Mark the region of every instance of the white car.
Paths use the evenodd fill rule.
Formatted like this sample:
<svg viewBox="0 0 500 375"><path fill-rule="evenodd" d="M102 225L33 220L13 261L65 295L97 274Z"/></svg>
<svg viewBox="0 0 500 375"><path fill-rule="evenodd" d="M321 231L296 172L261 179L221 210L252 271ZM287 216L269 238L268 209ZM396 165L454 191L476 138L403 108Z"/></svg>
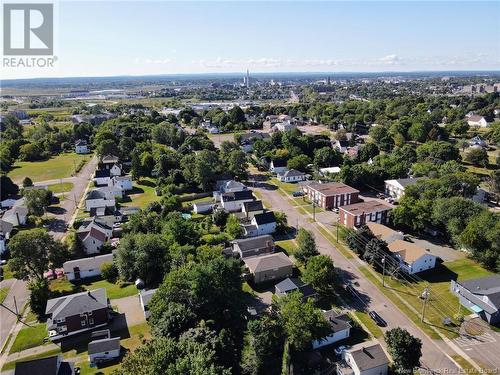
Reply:
<svg viewBox="0 0 500 375"><path fill-rule="evenodd" d="M346 350L350 347L346 345L341 345L343 346L340 346L334 349L334 353L339 356Z"/></svg>

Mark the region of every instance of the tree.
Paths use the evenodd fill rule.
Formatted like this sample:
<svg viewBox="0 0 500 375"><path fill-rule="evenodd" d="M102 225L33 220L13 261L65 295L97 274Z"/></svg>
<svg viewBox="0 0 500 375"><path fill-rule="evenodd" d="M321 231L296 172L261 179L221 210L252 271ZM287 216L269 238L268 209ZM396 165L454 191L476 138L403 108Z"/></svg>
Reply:
<svg viewBox="0 0 500 375"><path fill-rule="evenodd" d="M23 188L30 187L34 186L33 185L33 181L28 177L25 177L23 180L22 184Z"/></svg>
<svg viewBox="0 0 500 375"><path fill-rule="evenodd" d="M287 215L283 212L275 211L277 212L274 212L276 223L276 233L281 234L285 234L288 228L287 219Z"/></svg>
<svg viewBox="0 0 500 375"><path fill-rule="evenodd" d="M467 133L470 127L469 126L466 120L459 120L452 123L446 125L445 128L447 131L456 137L463 136Z"/></svg>
<svg viewBox="0 0 500 375"><path fill-rule="evenodd" d="M248 174L247 170L248 164L246 156L243 151L238 149L239 150L234 150L230 152L227 158L227 170L235 177L241 180L247 178Z"/></svg>
<svg viewBox="0 0 500 375"><path fill-rule="evenodd" d="M310 258L302 275L302 279L313 286L318 291L328 292L332 290L337 280L337 274L332 260L329 256L323 255L318 255Z"/></svg>
<svg viewBox="0 0 500 375"><path fill-rule="evenodd" d="M19 232L9 242L11 257L9 264L10 269L14 272L15 277L19 279L34 279L39 281L44 279L44 272L50 269L61 267L64 262L70 258L69 250L60 242L55 240L44 229L32 229L34 230Z"/></svg>
<svg viewBox="0 0 500 375"><path fill-rule="evenodd" d="M413 123L408 130L408 135L411 140L418 142L423 142L426 140L428 132L427 131L424 125L420 123Z"/></svg>
<svg viewBox="0 0 500 375"><path fill-rule="evenodd" d="M465 156L465 160L475 166L481 166L486 167L488 164L488 155L486 150L482 148L471 148L466 152Z"/></svg>
<svg viewBox="0 0 500 375"><path fill-rule="evenodd" d="M416 150L418 161L428 161L433 162L439 164L443 163L449 160L460 160L459 150L452 144L448 142L440 141L429 141L419 146L418 146Z"/></svg>
<svg viewBox="0 0 500 375"><path fill-rule="evenodd" d="M314 151L314 164L317 169L321 168L334 166L342 164L342 155L337 150L330 147L323 147Z"/></svg>
<svg viewBox="0 0 500 375"><path fill-rule="evenodd" d="M359 160L362 162L366 162L373 158L379 154L379 149L375 143L369 142L360 148L358 155Z"/></svg>
<svg viewBox="0 0 500 375"><path fill-rule="evenodd" d="M385 335L385 339L388 346L388 350L391 355L396 373L401 374L406 374L413 373L413 370L420 365L420 359L422 355L422 344L421 340L410 335L409 332L404 329L398 327L387 331Z"/></svg>
<svg viewBox="0 0 500 375"><path fill-rule="evenodd" d="M28 210L30 214L40 217L44 214L47 207L50 206L52 199L52 193L50 190L40 189L32 189L24 192L25 203Z"/></svg>
<svg viewBox="0 0 500 375"><path fill-rule="evenodd" d="M25 161L34 161L43 159L42 155L43 151L37 144L32 143L28 143L23 145L20 147L19 159Z"/></svg>
<svg viewBox="0 0 500 375"><path fill-rule="evenodd" d="M212 220L214 224L220 228L221 228L225 227L227 219L228 219L229 215L225 210L216 209L212 214Z"/></svg>
<svg viewBox="0 0 500 375"><path fill-rule="evenodd" d="M30 297L29 302L30 306L30 310L34 313L39 317L44 317L46 309L46 304L49 298L50 294L49 286L46 278L42 280L33 280L28 283L28 288L30 292Z"/></svg>
<svg viewBox="0 0 500 375"><path fill-rule="evenodd" d="M306 155L302 154L294 157L289 160L288 159L287 165L288 169L295 169L302 172L306 172L308 168L308 165L311 164L311 159Z"/></svg>
<svg viewBox="0 0 500 375"><path fill-rule="evenodd" d="M103 139L102 141L98 143L96 147L96 151L97 155L101 157L107 155L119 155L118 143L113 139Z"/></svg>
<svg viewBox="0 0 500 375"><path fill-rule="evenodd" d="M118 277L119 273L115 263L111 262L106 262L102 264L100 268L102 277L109 282L114 283Z"/></svg>
<svg viewBox="0 0 500 375"><path fill-rule="evenodd" d="M242 123L246 121L245 115L242 109L238 106L235 106L229 110L228 113L229 117L229 121L234 124L237 124Z"/></svg>
<svg viewBox="0 0 500 375"><path fill-rule="evenodd" d="M310 258L319 254L318 249L317 251L315 240L313 234L304 228L300 228L297 235L296 239L298 246L297 250L294 255L297 260L302 263L306 264Z"/></svg>
<svg viewBox="0 0 500 375"><path fill-rule="evenodd" d="M7 199L11 196L16 195L19 191L19 189L18 185L14 184L10 178L4 175L3 174L0 178L0 187L1 200Z"/></svg>
<svg viewBox="0 0 500 375"><path fill-rule="evenodd" d="M277 311L279 321L284 331L288 341L293 348L298 351L303 351L309 348L314 340L318 340L325 337L331 333L331 328L320 310L314 306L313 299L308 299L304 303L302 293L295 291L275 300L273 308Z"/></svg>
<svg viewBox="0 0 500 375"><path fill-rule="evenodd" d="M229 236L233 240L238 238L242 236L243 234L243 229L238 219L234 214L230 214L226 222L225 229L225 231Z"/></svg>

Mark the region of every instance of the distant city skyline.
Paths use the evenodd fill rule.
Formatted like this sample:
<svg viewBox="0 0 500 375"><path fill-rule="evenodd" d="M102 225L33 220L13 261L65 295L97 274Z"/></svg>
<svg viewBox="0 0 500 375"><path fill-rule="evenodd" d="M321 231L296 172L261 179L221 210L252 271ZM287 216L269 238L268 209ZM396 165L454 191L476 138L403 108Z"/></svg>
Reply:
<svg viewBox="0 0 500 375"><path fill-rule="evenodd" d="M210 73L245 73L288 72L393 72L455 70L500 70L500 2L374 2L241 2L131 2L127 1L93 2L62 1L56 4L56 36L55 41L56 69L39 69L3 68L2 78L67 77Z"/></svg>

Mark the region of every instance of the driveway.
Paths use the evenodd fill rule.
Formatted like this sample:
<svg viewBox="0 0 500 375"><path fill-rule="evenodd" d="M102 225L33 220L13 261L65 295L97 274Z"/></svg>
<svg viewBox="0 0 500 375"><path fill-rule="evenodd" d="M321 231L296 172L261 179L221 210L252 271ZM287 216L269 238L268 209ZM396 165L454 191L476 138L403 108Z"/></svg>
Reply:
<svg viewBox="0 0 500 375"><path fill-rule="evenodd" d="M302 215L290 204L289 200L276 191L256 187L255 190L259 192L265 201L269 203L273 210L278 211L285 212L288 218L288 222L295 226L297 222L299 226L311 231L315 236L319 252L330 256L334 262L335 266L354 281L359 282L359 290L366 298L366 309L375 310L388 322L388 326L385 330L397 327L405 327L412 335L421 339L423 343L423 353L422 362L425 367L436 370L440 369L444 372L453 372L458 373L459 369L455 363L450 359L449 355L454 353L451 349L445 345L443 341L436 341L431 339L412 323L410 319L399 310L378 288L365 278L357 268L362 264L356 259L350 260L341 255L325 237L318 231L318 224L309 222L310 215ZM325 226L329 229L333 230L333 227Z"/></svg>
<svg viewBox="0 0 500 375"><path fill-rule="evenodd" d="M139 299L139 295L135 295L131 296L118 299L114 299L110 301L111 305L117 307L119 312L125 314L126 322L129 327L132 326L143 323L146 321Z"/></svg>

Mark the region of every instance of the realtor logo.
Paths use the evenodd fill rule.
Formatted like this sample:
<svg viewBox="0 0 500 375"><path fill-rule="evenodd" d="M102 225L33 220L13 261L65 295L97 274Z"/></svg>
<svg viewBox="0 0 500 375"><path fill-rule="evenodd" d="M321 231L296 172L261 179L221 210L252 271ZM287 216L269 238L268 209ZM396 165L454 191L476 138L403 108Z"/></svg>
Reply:
<svg viewBox="0 0 500 375"><path fill-rule="evenodd" d="M45 55L53 55L53 50L54 32L53 28L54 24L53 19L53 4L44 4L37 3L33 4L3 4L4 50L4 55L28 56Z"/></svg>

